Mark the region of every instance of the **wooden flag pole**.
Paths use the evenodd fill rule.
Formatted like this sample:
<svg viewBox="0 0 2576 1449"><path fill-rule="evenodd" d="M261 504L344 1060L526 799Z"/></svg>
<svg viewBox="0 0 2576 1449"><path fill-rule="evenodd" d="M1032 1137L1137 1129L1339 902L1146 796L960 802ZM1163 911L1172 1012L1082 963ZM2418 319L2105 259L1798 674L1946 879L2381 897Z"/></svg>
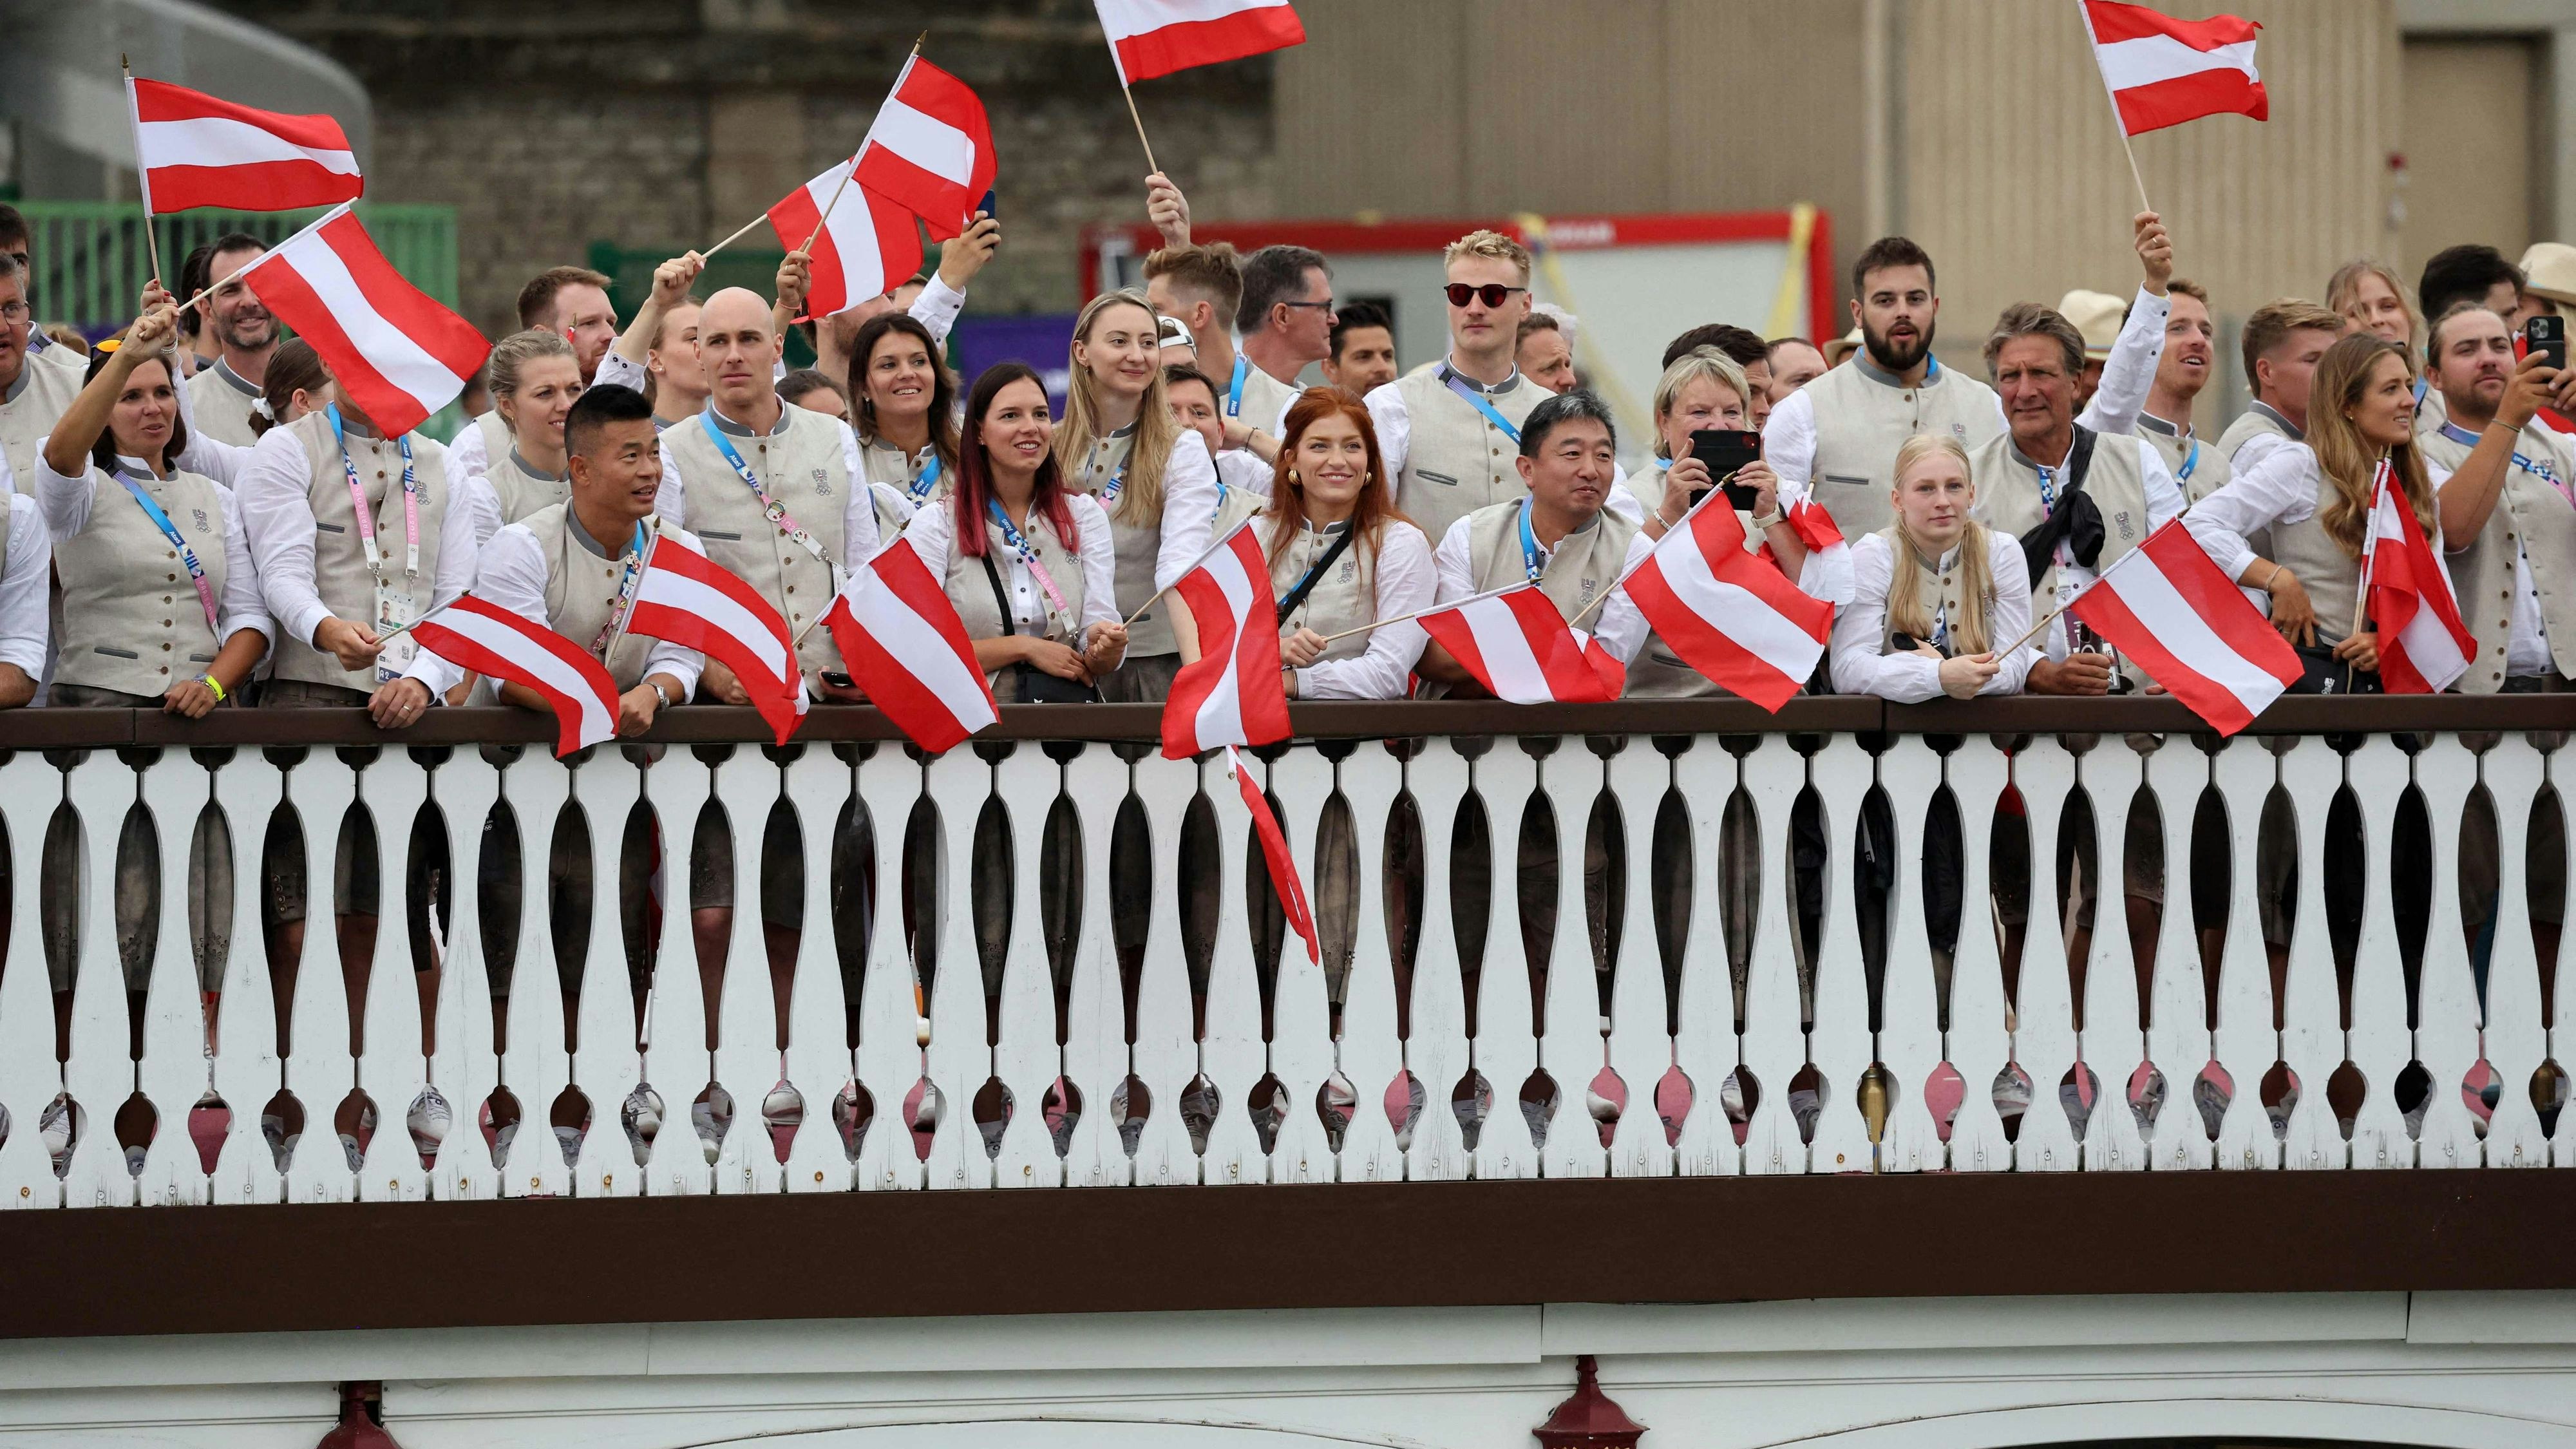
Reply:
<svg viewBox="0 0 2576 1449"><path fill-rule="evenodd" d="M1132 91L1120 66L1121 89L1141 144L1147 157L1150 172L1159 172L1160 168L1155 159L1132 94ZM1113 61L1115 53L1113 44Z"/></svg>
<svg viewBox="0 0 2576 1449"><path fill-rule="evenodd" d="M1526 586L1524 581L1452 601L1324 636L1326 644L1395 624L1409 622L1431 614L1464 607L1470 604L1487 600Z"/></svg>
<svg viewBox="0 0 2576 1449"><path fill-rule="evenodd" d="M139 112L128 55L120 53L120 68L128 101L129 117L134 131L137 157L137 182L144 215L144 230L153 281L162 281L163 273L158 250L149 183L149 166L143 154Z"/></svg>

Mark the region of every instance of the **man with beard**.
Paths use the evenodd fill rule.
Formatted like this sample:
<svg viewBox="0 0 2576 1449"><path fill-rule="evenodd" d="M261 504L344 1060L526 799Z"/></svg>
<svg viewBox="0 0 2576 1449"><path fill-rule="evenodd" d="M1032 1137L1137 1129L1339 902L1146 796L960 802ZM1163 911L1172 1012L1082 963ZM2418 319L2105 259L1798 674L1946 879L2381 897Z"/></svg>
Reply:
<svg viewBox="0 0 2576 1449"><path fill-rule="evenodd" d="M265 253L266 247L256 238L240 232L217 239L208 258L208 273L213 295L200 307L207 317L208 334L221 350L210 364L200 369L185 385L189 411L186 422L197 433L239 447L253 446L258 436L251 427L252 405L259 397L268 361L279 341L277 323L245 281L233 275Z"/></svg>
<svg viewBox="0 0 2576 1449"><path fill-rule="evenodd" d="M1931 354L1939 302L1931 259L1918 245L1901 236L1874 242L1855 263L1853 311L1864 345L1849 367L1832 369L1779 403L1765 429L1765 455L1780 479L1783 508L1802 497L1814 496L1848 539L1876 532L1892 523L1893 456L1907 436L1946 432L1972 453L2006 431L2001 403L1991 386L1942 368ZM2156 213L2137 215L2132 230L2145 279L2095 398L2078 421L2100 434L2129 433L2151 384L2167 310L2164 288L2172 273L2171 245Z"/></svg>
<svg viewBox="0 0 2576 1449"><path fill-rule="evenodd" d="M2169 310L2164 332L2164 346L2145 408L2138 420L2139 435L2154 445L2188 502L2196 502L2224 484L2229 476L2228 462L2214 443L2205 446L2192 424L2195 399L2208 383L2214 355L2214 330L2205 289L2193 282L2175 278L2167 286Z"/></svg>

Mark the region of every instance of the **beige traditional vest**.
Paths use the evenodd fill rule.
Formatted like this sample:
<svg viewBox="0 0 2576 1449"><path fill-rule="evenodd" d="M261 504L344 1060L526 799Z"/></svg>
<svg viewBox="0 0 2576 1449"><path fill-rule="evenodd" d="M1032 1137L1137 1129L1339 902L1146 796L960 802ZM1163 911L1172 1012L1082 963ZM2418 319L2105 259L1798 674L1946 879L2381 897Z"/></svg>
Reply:
<svg viewBox="0 0 2576 1449"><path fill-rule="evenodd" d="M899 448L883 442L861 437L860 458L866 482L873 486L888 487L917 504L925 504L946 496L953 472L943 461L928 490L915 497L914 492L922 472L937 457L935 447L927 447L918 454L907 454Z"/></svg>
<svg viewBox="0 0 2576 1449"><path fill-rule="evenodd" d="M1919 387L1907 388L1863 354L1809 382L1803 390L1812 400L1816 436L1808 484L1811 496L1824 507L1847 539L1885 529L1894 518L1890 501L1896 450L1917 433L1948 435L1971 453L2005 431L1996 394L1986 383L1936 364Z"/></svg>
<svg viewBox="0 0 2576 1449"><path fill-rule="evenodd" d="M220 358L199 370L186 384L190 411L188 422L193 433L239 447L253 446L258 438L251 428L251 406L261 396L260 389L230 369Z"/></svg>
<svg viewBox="0 0 2576 1449"><path fill-rule="evenodd" d="M2130 435L2097 435L2083 489L2093 498L2103 520L2104 544L2095 568L2104 570L2143 542L2149 530L2140 457ZM1972 451L1970 459L1975 498L1972 517L2016 539L2038 527L2047 519L2036 465L2021 454L2008 431ZM2031 580L2031 595L2041 608L2054 607L2058 570L2053 562ZM2060 472L2052 484L2061 491L2067 483Z"/></svg>
<svg viewBox="0 0 2576 1449"><path fill-rule="evenodd" d="M1588 606L1619 579L1637 525L1604 507L1591 523L1563 538L1545 564L1538 586L1569 620ZM1477 590L1482 592L1522 582L1527 579L1526 558L1519 530L1520 504L1514 502L1491 505L1470 516L1468 541Z"/></svg>
<svg viewBox="0 0 2576 1449"><path fill-rule="evenodd" d="M504 526L525 520L541 510L563 506L570 500L569 478L541 475L528 467L513 446L505 446L502 452L491 456L484 477L498 501L500 522Z"/></svg>
<svg viewBox="0 0 2576 1449"><path fill-rule="evenodd" d="M56 678L65 683L158 697L180 681L203 676L213 664L222 642L206 615L182 556L120 481L93 466L88 479L92 495L87 523L78 534L54 541L53 560L63 600ZM228 573L222 487L206 477L181 471L159 480L138 468L128 473L165 512L203 568L208 586L220 605Z"/></svg>
<svg viewBox="0 0 2576 1449"><path fill-rule="evenodd" d="M418 503L420 560L417 575L406 577L406 528L400 440L368 437L351 430L347 435L347 460L355 469L375 524L385 578L391 586L411 592L417 609L427 611L435 587L442 522L450 500L443 445L417 434L409 435ZM369 570L341 451L327 410L313 412L286 427L305 452L308 470L308 503L316 519L314 589L333 617L373 626L376 618L375 576ZM370 691L378 684L374 669L342 670L334 656L315 650L309 640L284 639L277 648L275 677Z"/></svg>
<svg viewBox="0 0 2576 1449"><path fill-rule="evenodd" d="M613 617L629 559L634 551L631 542L614 559L600 556L574 521L567 504L557 504L539 510L516 523L535 537L548 570L544 593L548 626L584 650L590 650ZM621 693L641 684L653 640L629 632L618 635L603 662Z"/></svg>
<svg viewBox="0 0 2576 1449"><path fill-rule="evenodd" d="M17 382L0 391L0 456L5 456L13 474L17 491L32 496L35 491L35 468L39 445L82 388L81 373L46 361L42 355L25 359Z"/></svg>
<svg viewBox="0 0 2576 1449"><path fill-rule="evenodd" d="M1246 358L1243 388L1238 405L1228 411L1251 428L1276 435L1286 409L1304 389L1293 381L1282 382ZM1218 380L1221 403L1230 389L1231 373Z"/></svg>
<svg viewBox="0 0 2576 1449"><path fill-rule="evenodd" d="M1728 696L1726 691L1680 657L1651 629L1628 664L1623 698L1707 698ZM1662 507L1669 463L1659 459L1653 466L1628 475L1628 485L1650 517ZM1760 533L1752 527L1750 511L1736 510L1747 534L1747 552L1758 552L1762 542Z"/></svg>
<svg viewBox="0 0 2576 1449"><path fill-rule="evenodd" d="M2218 451L2232 468L2234 458L2246 442L2259 435L2267 435L2293 442L2305 441L2303 432L2290 424L2286 418L2267 404L2256 402L2251 405L2248 411L2230 424L2219 440Z"/></svg>
<svg viewBox="0 0 2576 1449"><path fill-rule="evenodd" d="M2319 471L2314 512L2296 525L2277 521L2267 529L2264 543L2256 545L2259 555L2291 570L2307 593L2314 611L2316 638L2320 647L2339 643L2350 634L2360 585L2359 563L2325 530L2322 520L2325 508L2339 496L2332 482Z"/></svg>
<svg viewBox="0 0 2576 1449"><path fill-rule="evenodd" d="M1376 550L1363 540L1354 540L1316 583L1297 608L1282 621L1283 637L1300 627L1327 636L1368 625L1376 619ZM1330 549L1345 525L1322 529L1303 525L1271 565L1273 598L1284 601ZM1317 662L1357 658L1367 650L1370 635L1355 634L1326 645ZM1267 517L1253 525L1266 557L1278 524Z"/></svg>
<svg viewBox="0 0 2576 1449"><path fill-rule="evenodd" d="M756 436L717 413L711 403L708 410L663 432L662 445L675 461L683 485L685 522L713 561L737 574L779 608L793 638L802 633L799 660L806 672L839 671L844 668L829 629L807 627L829 609L839 587L845 545L843 510L849 488L860 485L850 477L838 420L801 408L782 404L780 420L767 436ZM702 419L713 419L789 521L809 534L824 554L820 559L770 521L757 498L708 435Z"/></svg>
<svg viewBox="0 0 2576 1449"><path fill-rule="evenodd" d="M1409 431L1405 466L1396 481L1398 509L1436 542L1460 518L1500 502L1516 502L1528 493L1517 469L1519 443L1445 383L1451 371L1446 362L1393 384L1407 409ZM1486 402L1517 429L1550 394L1516 372L1500 390L1482 392ZM1465 386L1482 391L1481 385L1460 377Z"/></svg>
<svg viewBox="0 0 2576 1449"><path fill-rule="evenodd" d="M2187 435L2161 419L2141 414L2136 435L2147 440L2157 451L2183 493L2187 508L2224 486L2233 472L2224 449L2195 435Z"/></svg>
<svg viewBox="0 0 2576 1449"><path fill-rule="evenodd" d="M1095 494L1108 517L1115 556L1115 606L1123 617L1132 614L1156 593L1155 572L1161 545L1161 517L1146 523L1127 522L1120 517L1123 500L1100 496L1109 483L1124 472L1132 455L1135 429L1131 428L1097 438L1081 460L1058 459L1070 491ZM1178 651L1167 599L1158 599L1129 625L1126 658L1131 661Z"/></svg>
<svg viewBox="0 0 2576 1449"><path fill-rule="evenodd" d="M944 579L945 594L957 610L969 640L999 638L1026 630L1014 626L996 598L993 582L998 577L1006 597L1012 587L1012 570L1017 555L998 527L988 519L984 522L986 558L969 557L961 548L952 548ZM1040 605L1045 614L1044 637L1079 648L1078 635L1085 600L1084 579L1078 549L1068 549L1042 514L1033 513L1024 537L1063 598L1064 609L1060 615L1040 588ZM986 675L998 703L1017 700L1016 670L1006 668Z"/></svg>
<svg viewBox="0 0 2576 1449"><path fill-rule="evenodd" d="M515 439L507 423L502 417L497 407L493 407L473 420L471 425L483 442L486 473L496 472L515 444ZM515 520L504 518L505 525Z"/></svg>
<svg viewBox="0 0 2576 1449"><path fill-rule="evenodd" d="M1991 627L1992 596L1972 602L1964 590L1966 550L1983 544L1972 531L1962 539L1947 569L1917 553L1916 592L1925 626L1942 635L1942 651L1946 657L1959 654L1954 631L1972 608ZM1897 629L1893 584L1881 632L1880 654L1897 652L1893 641ZM1896 557L1913 547L1893 524L1877 533ZM1989 637L1989 648L1997 648L2011 641ZM1934 643L1931 635L1919 635L1917 642ZM1949 632L1938 628L1946 620Z"/></svg>
<svg viewBox="0 0 2576 1449"><path fill-rule="evenodd" d="M2566 443L2537 421L2525 428L2515 448L2521 462L2509 463L2501 495L2476 539L2447 559L2460 613L2477 643L2476 657L2456 686L2463 693L2494 693L2503 683L2517 589L2517 551L2530 557L2544 633L2558 673L2576 676L2576 582L2562 572L2576 557L2576 507L2547 479L2532 471L2531 463L2547 469L2561 480L2576 480L2576 460ZM2417 444L2428 464L2455 472L2473 448L2443 434L2437 427L2418 436Z"/></svg>

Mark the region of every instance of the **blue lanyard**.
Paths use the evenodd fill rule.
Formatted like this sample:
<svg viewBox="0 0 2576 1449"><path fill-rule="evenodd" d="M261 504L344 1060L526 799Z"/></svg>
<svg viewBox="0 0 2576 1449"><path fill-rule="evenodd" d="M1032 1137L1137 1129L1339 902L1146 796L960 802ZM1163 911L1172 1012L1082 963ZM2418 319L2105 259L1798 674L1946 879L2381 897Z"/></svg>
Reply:
<svg viewBox="0 0 2576 1449"><path fill-rule="evenodd" d="M179 553L200 598L210 629L217 628L217 611L205 570L198 556L160 505L147 493L139 482L120 468L118 475L119 480L157 528Z"/></svg>
<svg viewBox="0 0 2576 1449"><path fill-rule="evenodd" d="M1226 414L1230 419L1239 415L1242 397L1248 374L1248 359L1238 351L1233 368L1226 401Z"/></svg>
<svg viewBox="0 0 2576 1449"><path fill-rule="evenodd" d="M1109 480L1098 491L1097 497L1104 509L1113 507L1123 489L1123 477L1128 464L1122 463Z"/></svg>
<svg viewBox="0 0 2576 1449"><path fill-rule="evenodd" d="M2195 472L2200 454L2200 444L2195 437L2189 441L2187 453L2178 470L2177 481L2181 483L2187 483Z"/></svg>
<svg viewBox="0 0 2576 1449"><path fill-rule="evenodd" d="M2511 463L2556 487L2560 485L2560 480L2546 463L2533 460L2516 450L2511 456ZM2441 434L2451 441L2474 449L2480 436L2470 432L2447 420L2440 425Z"/></svg>
<svg viewBox="0 0 2576 1449"><path fill-rule="evenodd" d="M325 409L338 444L369 571L382 578L381 552L377 542L375 522L348 448L342 414L335 401ZM415 464L408 432L396 439L404 465L400 482L406 526L406 577L416 578L420 572L420 537Z"/></svg>
<svg viewBox="0 0 2576 1449"><path fill-rule="evenodd" d="M591 643L590 652L604 661L615 637L631 609L639 589L645 553L648 542L643 524L639 521L636 525L629 553L624 563L616 598L608 620ZM567 533L582 526L577 519L568 516L566 520Z"/></svg>
<svg viewBox="0 0 2576 1449"><path fill-rule="evenodd" d="M1528 581L1535 583L1542 578L1549 560L1537 543L1531 523L1532 501L1525 497L1521 502L1517 520L1519 537L1524 557L1525 570Z"/></svg>
<svg viewBox="0 0 2576 1449"><path fill-rule="evenodd" d="M910 496L917 501L927 501L941 476L942 467L941 460L934 454L927 465L912 481L909 488Z"/></svg>
<svg viewBox="0 0 2576 1449"><path fill-rule="evenodd" d="M1520 429L1504 417L1486 397L1468 385L1453 372L1443 372L1444 384L1484 415L1485 419L1502 432L1516 445L1521 441Z"/></svg>
<svg viewBox="0 0 2576 1449"><path fill-rule="evenodd" d="M1001 529L1005 541L1014 551L1024 566L1046 594L1052 612L1070 633L1074 631L1074 622L1068 605L1026 536L1010 520L997 499L987 497L989 518Z"/></svg>
<svg viewBox="0 0 2576 1449"><path fill-rule="evenodd" d="M840 576L839 568L818 541L787 514L783 506L773 500L739 452L716 424L711 406L698 416L703 430L759 504L765 517L782 533L825 565L836 585Z"/></svg>
<svg viewBox="0 0 2576 1449"><path fill-rule="evenodd" d="M2053 485L2053 480L2056 470L2048 466L2034 464L2042 497L2044 511L2053 512L2055 505L2055 495Z"/></svg>

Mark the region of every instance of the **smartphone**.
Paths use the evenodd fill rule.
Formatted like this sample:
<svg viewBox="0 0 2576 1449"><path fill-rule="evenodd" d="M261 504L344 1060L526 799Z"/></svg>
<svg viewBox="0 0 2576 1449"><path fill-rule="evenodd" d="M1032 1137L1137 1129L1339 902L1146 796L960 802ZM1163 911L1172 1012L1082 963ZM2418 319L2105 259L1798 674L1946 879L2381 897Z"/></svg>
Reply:
<svg viewBox="0 0 2576 1449"><path fill-rule="evenodd" d="M1729 481L1740 469L1761 458L1761 436L1758 432L1734 430L1694 430L1691 435L1691 454L1702 461L1717 484L1723 488L1730 506L1740 511L1749 511L1756 506L1757 490L1752 486Z"/></svg>
<svg viewBox="0 0 2576 1449"><path fill-rule="evenodd" d="M2525 321L2526 353L2544 355L2548 360L2546 365L2554 369L2564 369L2567 365L2567 349L2563 318L2552 315L2535 315Z"/></svg>
<svg viewBox="0 0 2576 1449"><path fill-rule="evenodd" d="M855 684L853 677L845 673L829 671L819 671L819 678L826 684L832 687L845 689L854 688Z"/></svg>

